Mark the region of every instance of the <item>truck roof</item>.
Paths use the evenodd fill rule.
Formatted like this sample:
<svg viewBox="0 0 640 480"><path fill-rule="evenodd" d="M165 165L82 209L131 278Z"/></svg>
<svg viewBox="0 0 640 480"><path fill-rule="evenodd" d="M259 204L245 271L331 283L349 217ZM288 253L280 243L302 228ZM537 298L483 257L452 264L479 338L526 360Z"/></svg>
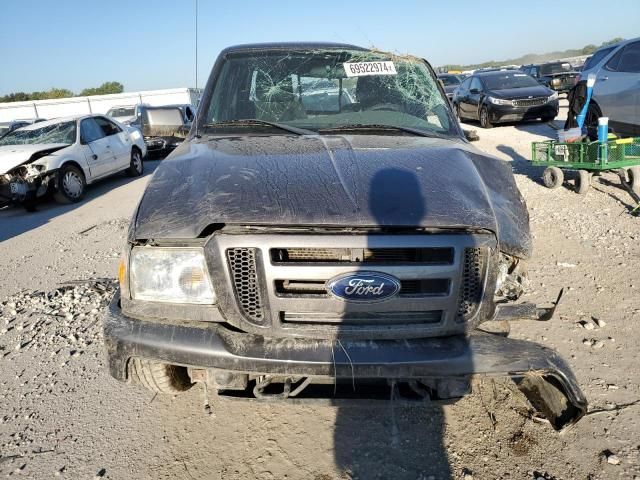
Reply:
<svg viewBox="0 0 640 480"><path fill-rule="evenodd" d="M322 42L271 42L267 43L259 43L243 44L227 47L220 53L223 54L254 50L282 50L305 49L341 49L360 50L364 51L368 49L358 46L344 43Z"/></svg>

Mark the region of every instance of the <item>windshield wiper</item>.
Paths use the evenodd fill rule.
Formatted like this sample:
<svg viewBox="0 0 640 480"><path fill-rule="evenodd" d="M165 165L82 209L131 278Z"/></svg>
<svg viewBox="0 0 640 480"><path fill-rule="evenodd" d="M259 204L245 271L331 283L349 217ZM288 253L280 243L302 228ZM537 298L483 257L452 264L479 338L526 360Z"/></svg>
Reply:
<svg viewBox="0 0 640 480"><path fill-rule="evenodd" d="M237 120L228 120L211 123L205 125L204 128L212 128L229 126L240 125L260 125L269 126L299 135L316 135L316 132L309 130L303 129L280 123L256 119L239 119Z"/></svg>
<svg viewBox="0 0 640 480"><path fill-rule="evenodd" d="M446 136L433 132L424 131L419 129L415 129L410 127L406 127L393 125L379 124L352 124L346 125L323 128L318 130L318 133L324 133L339 132L363 130L369 130L378 131L382 130L399 131L419 136L441 138L447 138Z"/></svg>

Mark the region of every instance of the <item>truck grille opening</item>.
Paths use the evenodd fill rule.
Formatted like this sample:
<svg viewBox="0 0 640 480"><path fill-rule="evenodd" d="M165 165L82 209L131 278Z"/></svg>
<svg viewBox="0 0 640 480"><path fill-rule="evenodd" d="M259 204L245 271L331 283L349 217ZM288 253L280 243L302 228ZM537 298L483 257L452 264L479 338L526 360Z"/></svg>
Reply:
<svg viewBox="0 0 640 480"><path fill-rule="evenodd" d="M401 288L398 296L403 297L418 297L448 295L450 288L450 279L423 279L421 280L401 280ZM276 280L275 284L276 294L280 296L329 296L325 285L326 281L306 280Z"/></svg>
<svg viewBox="0 0 640 480"><path fill-rule="evenodd" d="M415 263L424 264L453 264L454 250L450 248L443 248L435 247L433 248L280 248L271 250L271 258L273 263L348 263L411 264Z"/></svg>
<svg viewBox="0 0 640 480"><path fill-rule="evenodd" d="M457 321L465 321L472 317L477 310L482 300L485 267L486 263L486 249L476 248L466 248L464 255L459 300L459 306L457 316Z"/></svg>
<svg viewBox="0 0 640 480"><path fill-rule="evenodd" d="M436 324L440 322L442 318L442 310L432 310L430 311L374 312L281 312L280 317L281 323L285 324L308 325L335 324L339 326L348 325L354 325L360 327L375 327L400 324L405 325Z"/></svg>
<svg viewBox="0 0 640 480"><path fill-rule="evenodd" d="M231 272L231 276L241 310L249 320L260 323L264 320L263 306L257 278L256 258L255 249L251 248L235 248L227 250L227 255Z"/></svg>

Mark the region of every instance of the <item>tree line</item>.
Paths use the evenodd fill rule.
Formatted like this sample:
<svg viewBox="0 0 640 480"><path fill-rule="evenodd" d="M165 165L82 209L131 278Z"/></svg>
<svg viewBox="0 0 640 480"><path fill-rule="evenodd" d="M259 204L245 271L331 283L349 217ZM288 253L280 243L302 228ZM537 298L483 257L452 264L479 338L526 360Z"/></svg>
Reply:
<svg viewBox="0 0 640 480"><path fill-rule="evenodd" d="M598 48L620 42L623 38L618 37L608 41L604 42L599 46L591 44L585 46L579 49L570 49L542 54L538 54L530 53L517 58L498 61L488 61L483 63L468 65L457 65L453 64L440 67L444 70L472 70L489 67L498 67L504 65L522 65L534 63L540 63L561 58L567 58L585 55L592 55Z"/></svg>
<svg viewBox="0 0 640 480"><path fill-rule="evenodd" d="M46 91L37 91L29 93L23 92L15 92L0 97L0 103L23 101L42 100L51 99L68 98L76 96L85 96L122 93L124 90L124 85L116 81L110 81L104 83L98 87L86 88L81 91L78 95L68 89L58 88L52 88Z"/></svg>

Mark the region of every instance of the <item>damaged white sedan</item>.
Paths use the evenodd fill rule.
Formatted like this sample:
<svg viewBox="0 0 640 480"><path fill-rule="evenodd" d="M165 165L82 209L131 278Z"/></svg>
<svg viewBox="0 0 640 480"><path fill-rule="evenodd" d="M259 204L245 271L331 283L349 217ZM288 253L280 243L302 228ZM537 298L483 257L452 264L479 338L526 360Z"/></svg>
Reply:
<svg viewBox="0 0 640 480"><path fill-rule="evenodd" d="M131 176L140 176L143 172L143 158L146 154L146 147L139 131L116 122L101 115L84 115L47 121L13 131L0 139L0 204L22 204L29 208L36 200L49 192L53 193L55 200L61 203L74 203L80 201L84 196L87 185L107 176L124 171Z"/></svg>

